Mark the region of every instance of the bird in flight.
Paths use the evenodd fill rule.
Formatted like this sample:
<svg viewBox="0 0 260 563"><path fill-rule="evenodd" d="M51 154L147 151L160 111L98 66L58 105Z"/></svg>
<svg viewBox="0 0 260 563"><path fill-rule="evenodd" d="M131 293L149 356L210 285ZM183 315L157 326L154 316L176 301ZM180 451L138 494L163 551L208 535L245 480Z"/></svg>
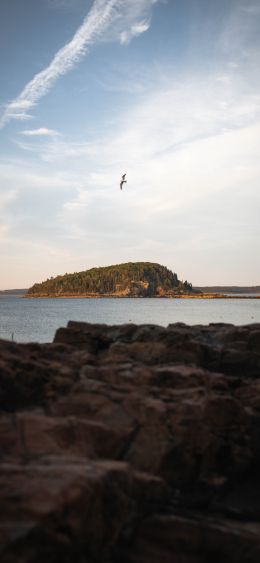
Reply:
<svg viewBox="0 0 260 563"><path fill-rule="evenodd" d="M122 191L123 185L124 183L128 183L127 182L126 178L125 180L126 174L123 174L122 177L120 184L120 188Z"/></svg>

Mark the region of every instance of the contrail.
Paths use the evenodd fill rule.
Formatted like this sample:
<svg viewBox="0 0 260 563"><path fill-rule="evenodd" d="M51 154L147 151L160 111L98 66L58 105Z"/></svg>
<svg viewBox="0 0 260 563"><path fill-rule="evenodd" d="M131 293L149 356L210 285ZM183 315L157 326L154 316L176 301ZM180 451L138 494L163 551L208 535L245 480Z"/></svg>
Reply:
<svg viewBox="0 0 260 563"><path fill-rule="evenodd" d="M116 14L116 9L122 4L122 0L94 0L93 6L71 40L57 52L48 67L36 74L32 80L28 83L18 97L5 106L5 110L0 120L0 129L12 118L25 118L29 116L25 112L35 105L39 99L48 92L58 78L68 72L85 54L89 45L93 43L110 24L113 20Z"/></svg>

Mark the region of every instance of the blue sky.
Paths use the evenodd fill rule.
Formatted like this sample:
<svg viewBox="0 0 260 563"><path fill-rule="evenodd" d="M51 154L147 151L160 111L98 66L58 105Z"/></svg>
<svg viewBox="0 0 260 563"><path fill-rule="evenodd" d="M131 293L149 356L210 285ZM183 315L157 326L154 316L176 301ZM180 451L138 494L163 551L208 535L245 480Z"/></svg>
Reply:
<svg viewBox="0 0 260 563"><path fill-rule="evenodd" d="M165 265L195 285L218 284L256 285L260 283L259 247L260 115L260 83L259 66L260 44L260 4L257 0L115 0L6 0L0 4L0 233L1 267L0 288L27 287L48 277L93 267L131 261L153 261ZM120 192L119 180L126 171L128 182Z"/></svg>

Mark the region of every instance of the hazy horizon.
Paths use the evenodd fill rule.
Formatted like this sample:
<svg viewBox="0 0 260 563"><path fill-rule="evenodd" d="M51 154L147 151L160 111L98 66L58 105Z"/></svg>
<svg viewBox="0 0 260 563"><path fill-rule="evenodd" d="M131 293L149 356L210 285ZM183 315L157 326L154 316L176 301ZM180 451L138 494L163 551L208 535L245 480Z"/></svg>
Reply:
<svg viewBox="0 0 260 563"><path fill-rule="evenodd" d="M260 120L259 32L260 6L256 0L167 0L42 0L39 4L32 0L14 0L0 5L0 57L1 79L0 108L0 232L1 268L0 289L25 288L53 276L119 263L147 261L162 264L196 286L260 286L259 242ZM123 173L127 173L127 183L120 192L119 183Z"/></svg>

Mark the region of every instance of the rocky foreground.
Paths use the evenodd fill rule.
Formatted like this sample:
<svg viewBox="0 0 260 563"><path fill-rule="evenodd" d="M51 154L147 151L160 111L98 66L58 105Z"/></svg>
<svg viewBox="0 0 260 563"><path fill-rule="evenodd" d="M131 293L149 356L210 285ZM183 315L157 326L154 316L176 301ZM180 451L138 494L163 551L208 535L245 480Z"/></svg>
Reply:
<svg viewBox="0 0 260 563"><path fill-rule="evenodd" d="M8 563L260 563L260 324L238 327L222 324L191 327L181 324L171 325L167 328L144 325L107 326L70 322L67 328L58 330L53 344L22 344L0 341L1 462L0 467L0 562Z"/></svg>

